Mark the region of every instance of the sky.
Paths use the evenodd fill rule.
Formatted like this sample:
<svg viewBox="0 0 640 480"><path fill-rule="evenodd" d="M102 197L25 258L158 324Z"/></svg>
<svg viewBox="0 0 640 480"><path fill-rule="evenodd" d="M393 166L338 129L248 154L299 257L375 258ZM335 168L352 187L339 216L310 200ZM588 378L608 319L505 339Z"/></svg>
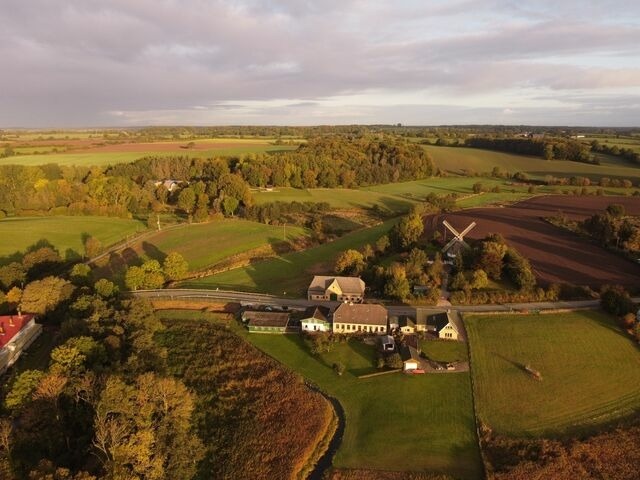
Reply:
<svg viewBox="0 0 640 480"><path fill-rule="evenodd" d="M499 124L610 126L640 126L640 1L502 0L81 0L0 0L0 127L77 127L165 125L290 125L402 123L406 125Z"/></svg>

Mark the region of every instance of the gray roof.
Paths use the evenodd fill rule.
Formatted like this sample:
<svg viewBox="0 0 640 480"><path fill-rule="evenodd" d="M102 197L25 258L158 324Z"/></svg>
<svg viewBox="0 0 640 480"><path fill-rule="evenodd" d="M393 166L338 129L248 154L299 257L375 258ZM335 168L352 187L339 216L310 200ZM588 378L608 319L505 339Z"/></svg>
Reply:
<svg viewBox="0 0 640 480"><path fill-rule="evenodd" d="M243 320L247 321L249 326L274 327L287 327L289 320L289 313L285 312L252 311L245 311L242 316Z"/></svg>
<svg viewBox="0 0 640 480"><path fill-rule="evenodd" d="M343 323L376 325L383 326L387 325L387 309L381 305L375 304L356 304L342 303L335 311L333 315L333 322Z"/></svg>
<svg viewBox="0 0 640 480"><path fill-rule="evenodd" d="M308 288L309 291L324 293L335 279L343 293L343 294L352 295L364 295L365 285L364 281L357 277L324 276L315 276Z"/></svg>
<svg viewBox="0 0 640 480"><path fill-rule="evenodd" d="M420 356L419 355L418 351L413 347L412 346L402 345L401 349L400 347L400 351L401 359L405 362L411 360L415 360L419 361Z"/></svg>
<svg viewBox="0 0 640 480"><path fill-rule="evenodd" d="M329 315L330 313L330 309L326 307L322 306L312 306L305 309L304 316L303 320L311 318L324 322L328 322Z"/></svg>

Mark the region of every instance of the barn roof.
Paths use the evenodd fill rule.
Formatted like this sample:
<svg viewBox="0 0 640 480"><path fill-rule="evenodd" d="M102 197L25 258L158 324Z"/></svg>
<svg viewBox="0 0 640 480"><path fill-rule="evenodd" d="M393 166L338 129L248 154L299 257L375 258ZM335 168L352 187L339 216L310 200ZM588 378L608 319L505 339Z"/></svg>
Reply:
<svg viewBox="0 0 640 480"><path fill-rule="evenodd" d="M340 323L361 324L387 326L387 310L382 305L374 304L355 304L343 303L334 311L333 318L334 323Z"/></svg>
<svg viewBox="0 0 640 480"><path fill-rule="evenodd" d="M322 306L311 306L306 309L304 315L304 319L308 319L312 318L324 322L328 322L330 310L329 308Z"/></svg>
<svg viewBox="0 0 640 480"><path fill-rule="evenodd" d="M21 315L16 315L0 316L0 348L4 347L13 340L13 338L36 316L32 314L23 314Z"/></svg>
<svg viewBox="0 0 640 480"><path fill-rule="evenodd" d="M248 326L265 327L287 327L289 320L289 313L285 312L252 311L245 311L243 315L243 319L248 322Z"/></svg>
<svg viewBox="0 0 640 480"><path fill-rule="evenodd" d="M308 290L321 293L324 293L329 286L335 281L337 282L343 294L360 295L364 295L365 285L363 280L358 277L323 276L315 276L309 286Z"/></svg>

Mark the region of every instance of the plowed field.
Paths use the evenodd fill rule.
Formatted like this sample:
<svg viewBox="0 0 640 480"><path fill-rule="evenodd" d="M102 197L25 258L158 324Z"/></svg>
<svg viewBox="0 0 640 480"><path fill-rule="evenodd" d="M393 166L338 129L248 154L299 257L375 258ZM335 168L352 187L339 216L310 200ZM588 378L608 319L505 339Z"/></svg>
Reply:
<svg viewBox="0 0 640 480"><path fill-rule="evenodd" d="M640 197L610 197L553 195L533 198L508 207L471 209L449 214L428 216L425 220L426 234L430 236L436 228L443 234L442 220L447 219L459 232L474 221L478 224L466 237L470 239L481 239L492 233L500 233L509 244L530 260L539 282L543 285L551 283L568 283L598 287L604 284L617 284L633 287L640 285L640 265L612 253L575 234L547 223L544 219L561 213L570 219L581 220L602 211L610 204L617 203L624 205L628 215L640 215ZM447 239L452 237L447 231Z"/></svg>

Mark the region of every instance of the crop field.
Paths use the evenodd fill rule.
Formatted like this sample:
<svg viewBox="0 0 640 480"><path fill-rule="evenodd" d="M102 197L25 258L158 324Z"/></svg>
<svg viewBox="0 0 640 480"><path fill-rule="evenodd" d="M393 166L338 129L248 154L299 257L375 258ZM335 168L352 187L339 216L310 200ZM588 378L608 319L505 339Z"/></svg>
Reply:
<svg viewBox="0 0 640 480"><path fill-rule="evenodd" d="M549 161L540 158L479 149L453 147L423 146L440 169L453 172L471 171L479 173L484 172L490 172L496 165L511 173L527 172L532 178L543 179L545 175L552 175L558 177L584 176L593 179L605 177L631 180L635 185L640 178L640 167L632 164L625 160L610 156L601 156L601 165L594 165L576 162L555 160Z"/></svg>
<svg viewBox="0 0 640 480"><path fill-rule="evenodd" d="M336 240L302 251L289 253L270 259L257 262L248 266L231 270L208 277L186 281L180 285L185 288L215 288L268 293L280 295L299 296L304 293L313 276L319 274L330 274L333 269L333 264L338 254L347 249L352 248L360 249L364 244L375 242L378 238L387 233L396 220L390 220L376 226L356 231L343 236Z"/></svg>
<svg viewBox="0 0 640 480"><path fill-rule="evenodd" d="M262 139L214 139L196 140L187 148L190 142L186 140L166 142L101 144L100 140L93 140L65 140L32 142L21 147L15 147L18 152L25 148L32 148L39 151L48 150L54 147L65 152L61 153L29 154L12 156L0 160L0 164L40 165L50 163L56 163L62 165L103 165L132 162L145 156L155 156L182 155L192 157L211 157L296 149L297 145L275 145L270 141Z"/></svg>
<svg viewBox="0 0 640 480"><path fill-rule="evenodd" d="M284 227L270 225L238 219L222 219L216 221L200 224L186 225L160 232L144 239L142 243L133 247L134 251L139 254L162 260L169 252L179 252L188 262L191 270L198 270L215 264L233 255L269 244L277 244L286 240L292 240L306 233L304 228L293 226Z"/></svg>
<svg viewBox="0 0 640 480"><path fill-rule="evenodd" d="M303 340L297 335L271 335L249 334L243 330L238 333L267 353L317 385L340 402L345 411L346 425L344 436L333 463L336 468L360 468L369 470L424 471L437 471L468 480L481 478L482 470L475 430L469 373L413 376L396 373L359 380L356 375L373 372L373 347L354 340L336 345L332 352L316 356L311 355ZM332 364L339 361L345 365L346 372L339 378L332 369Z"/></svg>
<svg viewBox="0 0 640 480"><path fill-rule="evenodd" d="M278 187L269 192L262 190L254 192L254 198L257 204L277 201L290 202L294 201L303 202L328 202L333 208L342 209L364 209L371 208L376 205L396 214L401 214L407 211L411 205L424 200L426 196L432 193L439 195L445 195L454 193L462 196L457 203L463 207L474 205L484 205L488 203L512 201L532 196L526 192L526 187L518 186L508 186L504 180L489 178L451 176L453 177L435 177L407 182L393 183L356 189L348 189L338 188L298 189L286 187ZM473 185L479 181L487 190L497 186L503 189L503 193L484 193L480 195L473 195Z"/></svg>
<svg viewBox="0 0 640 480"><path fill-rule="evenodd" d="M621 148L631 149L637 152L640 152L640 136L625 136L621 137L600 135L595 135L593 136L587 136L580 139L583 143L590 143L595 140L596 140L602 145L611 147L614 146Z"/></svg>
<svg viewBox="0 0 640 480"><path fill-rule="evenodd" d="M572 220L580 220L604 210L610 203L624 204L628 215L640 215L640 197L556 196L539 196L504 208L481 208L465 210L448 214L428 216L425 220L425 234L430 235L437 229L442 231L442 220L446 219L457 229L462 229L474 221L478 224L467 236L471 239L481 239L492 233L501 233L508 243L530 260L535 274L541 284L558 283L568 283L598 287L604 284L618 284L637 288L640 275L640 265L612 253L574 234L545 222L543 218L556 216L560 213Z"/></svg>
<svg viewBox="0 0 640 480"><path fill-rule="evenodd" d="M587 311L556 314L526 315L469 316L464 319L469 335L476 405L480 419L500 434L519 437L559 436L586 433L596 427L640 410L640 349L630 338L615 326L611 318L597 311ZM525 370L526 366L541 373L541 380L537 380Z"/></svg>
<svg viewBox="0 0 640 480"><path fill-rule="evenodd" d="M89 235L98 238L105 247L137 232L146 230L144 223L134 220L109 217L87 216L56 216L54 217L13 217L0 220L0 257L7 256L19 251L23 251L28 247L43 239L47 241L57 248L63 257L69 249L79 255L84 254L83 237Z"/></svg>

